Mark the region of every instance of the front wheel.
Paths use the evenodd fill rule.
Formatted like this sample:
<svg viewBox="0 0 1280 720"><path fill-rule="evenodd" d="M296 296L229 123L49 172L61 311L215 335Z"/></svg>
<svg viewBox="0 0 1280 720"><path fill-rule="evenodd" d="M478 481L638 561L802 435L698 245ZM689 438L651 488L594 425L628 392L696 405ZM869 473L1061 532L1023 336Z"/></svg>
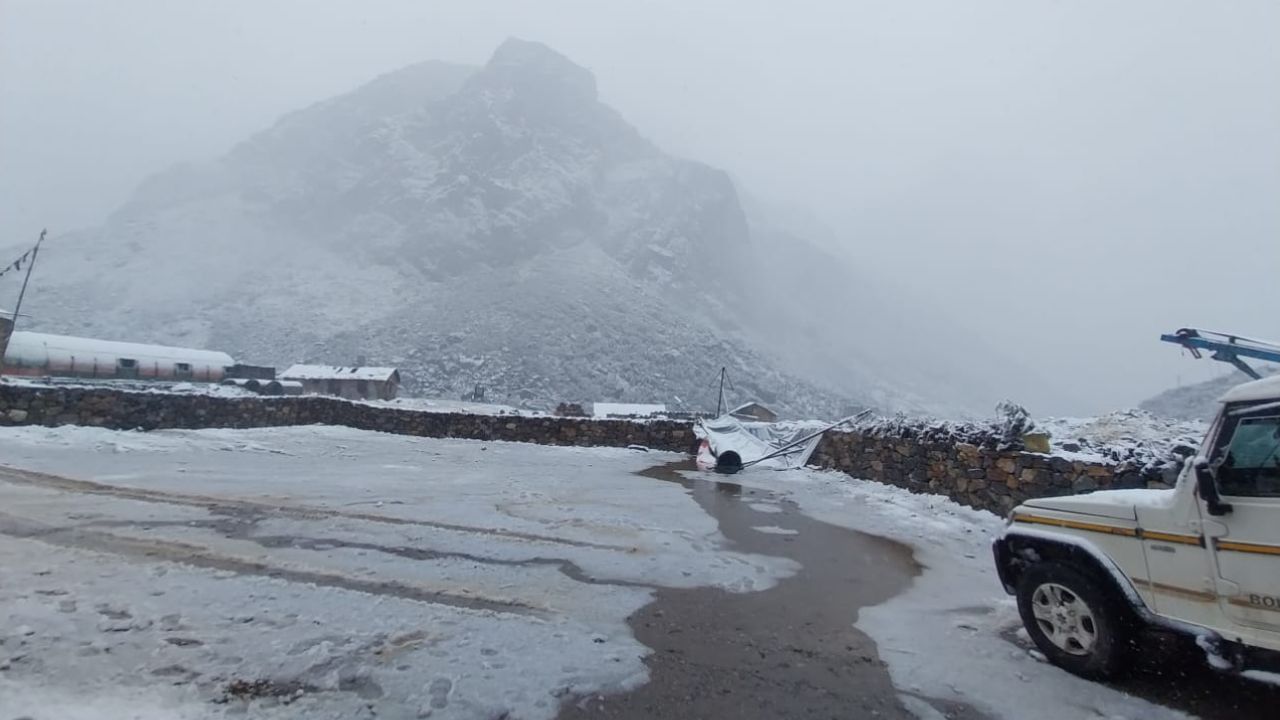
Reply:
<svg viewBox="0 0 1280 720"><path fill-rule="evenodd" d="M1066 564L1046 562L1030 566L1023 574L1017 586L1018 608L1025 627L1036 646L1056 665L1074 674L1091 679L1112 678L1123 672L1131 646L1133 633L1131 615L1111 590L1092 576Z"/></svg>

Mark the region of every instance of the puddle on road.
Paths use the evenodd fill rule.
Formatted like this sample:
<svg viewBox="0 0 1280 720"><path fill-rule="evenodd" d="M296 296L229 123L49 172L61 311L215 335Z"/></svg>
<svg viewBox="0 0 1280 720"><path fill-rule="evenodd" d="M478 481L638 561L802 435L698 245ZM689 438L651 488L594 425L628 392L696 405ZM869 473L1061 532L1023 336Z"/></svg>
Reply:
<svg viewBox="0 0 1280 720"><path fill-rule="evenodd" d="M907 545L817 521L800 513L791 502L775 499L767 490L748 489L710 474L692 481L679 473L696 468L690 460L640 471L643 477L682 484L705 511L715 518L733 550L795 559L803 569L769 590L737 594L714 588L657 589L654 601L629 618L634 635L654 652L646 659L651 681L636 690L616 696L591 696L566 705L558 716L562 720L589 718L777 718L781 717L914 719L904 708L871 639L853 627L859 608L879 604L904 590L919 570ZM946 718L977 718L981 716L965 706L929 701ZM756 527L779 528L789 533L761 532Z"/></svg>

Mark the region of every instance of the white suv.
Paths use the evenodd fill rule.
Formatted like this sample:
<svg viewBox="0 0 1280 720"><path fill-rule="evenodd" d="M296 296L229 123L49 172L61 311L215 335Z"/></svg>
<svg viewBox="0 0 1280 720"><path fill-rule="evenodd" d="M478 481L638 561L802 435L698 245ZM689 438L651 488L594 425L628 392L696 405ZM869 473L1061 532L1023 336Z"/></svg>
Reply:
<svg viewBox="0 0 1280 720"><path fill-rule="evenodd" d="M1154 624L1194 635L1219 668L1273 665L1280 651L1280 375L1236 386L1221 399L1222 407L1197 457L1187 462L1174 489L1116 490L1073 496L1029 500L1013 509L1005 533L993 543L998 572L1007 591L1017 596L1020 615L1033 641L1052 662L1080 676L1099 678L1122 673L1136 633L1146 625Z"/></svg>

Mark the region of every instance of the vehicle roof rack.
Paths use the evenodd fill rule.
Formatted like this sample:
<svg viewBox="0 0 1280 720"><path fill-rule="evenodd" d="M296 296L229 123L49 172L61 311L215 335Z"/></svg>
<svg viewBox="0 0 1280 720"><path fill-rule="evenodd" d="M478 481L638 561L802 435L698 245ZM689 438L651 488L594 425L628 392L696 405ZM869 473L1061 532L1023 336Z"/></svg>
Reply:
<svg viewBox="0 0 1280 720"><path fill-rule="evenodd" d="M1196 358L1202 357L1202 350L1212 352L1211 359L1230 363L1242 372L1254 379L1261 379L1261 375L1242 359L1248 358L1280 363L1280 343L1241 336L1236 334L1204 330L1193 328L1181 328L1173 333L1161 335L1161 340L1179 345L1187 350Z"/></svg>

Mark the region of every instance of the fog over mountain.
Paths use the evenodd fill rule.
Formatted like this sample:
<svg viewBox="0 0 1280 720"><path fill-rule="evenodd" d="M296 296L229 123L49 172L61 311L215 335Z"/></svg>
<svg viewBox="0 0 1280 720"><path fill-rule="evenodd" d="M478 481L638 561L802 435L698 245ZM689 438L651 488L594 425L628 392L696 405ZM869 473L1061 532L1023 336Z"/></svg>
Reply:
<svg viewBox="0 0 1280 720"><path fill-rule="evenodd" d="M383 76L349 93L290 114L214 162L178 166L151 178L100 228L61 237L46 246L39 289L27 306L45 329L221 348L250 362L351 362L358 357L403 368L411 392L452 397L483 383L493 399L549 408L560 401L628 400L706 407L719 366L728 365L738 399L760 398L792 414L833 417L859 408L946 411L972 406L976 395L890 369L891 356L841 340L854 328L871 335L883 331L882 318L904 319L890 291L755 208L748 214L729 175L707 165L666 155L599 99L593 74L543 44L510 38L482 68L426 61Z"/></svg>
<svg viewBox="0 0 1280 720"><path fill-rule="evenodd" d="M71 329L130 339L215 344L259 360L380 358L418 372L421 391L455 392L473 376L519 395L635 398L696 389L693 379L728 363L756 393L831 412L860 403L982 414L1007 396L1037 414L1104 412L1221 372L1156 341L1160 333L1186 326L1277 337L1275 268L1280 261L1280 44L1272 42L1280 5L1263 0L1218 4L1181 0L874 3L589 2L585 0L355 3L350 0L194 3L130 0L106 4L12 0L0 5L0 249L16 257L46 225L52 236L28 297L29 329ZM591 76L602 106L581 112L585 83L571 80L543 103L546 146L522 149L498 124L469 139L464 128L491 121L467 87L508 36L540 41ZM0 307L11 305L17 286L0 278Z"/></svg>

